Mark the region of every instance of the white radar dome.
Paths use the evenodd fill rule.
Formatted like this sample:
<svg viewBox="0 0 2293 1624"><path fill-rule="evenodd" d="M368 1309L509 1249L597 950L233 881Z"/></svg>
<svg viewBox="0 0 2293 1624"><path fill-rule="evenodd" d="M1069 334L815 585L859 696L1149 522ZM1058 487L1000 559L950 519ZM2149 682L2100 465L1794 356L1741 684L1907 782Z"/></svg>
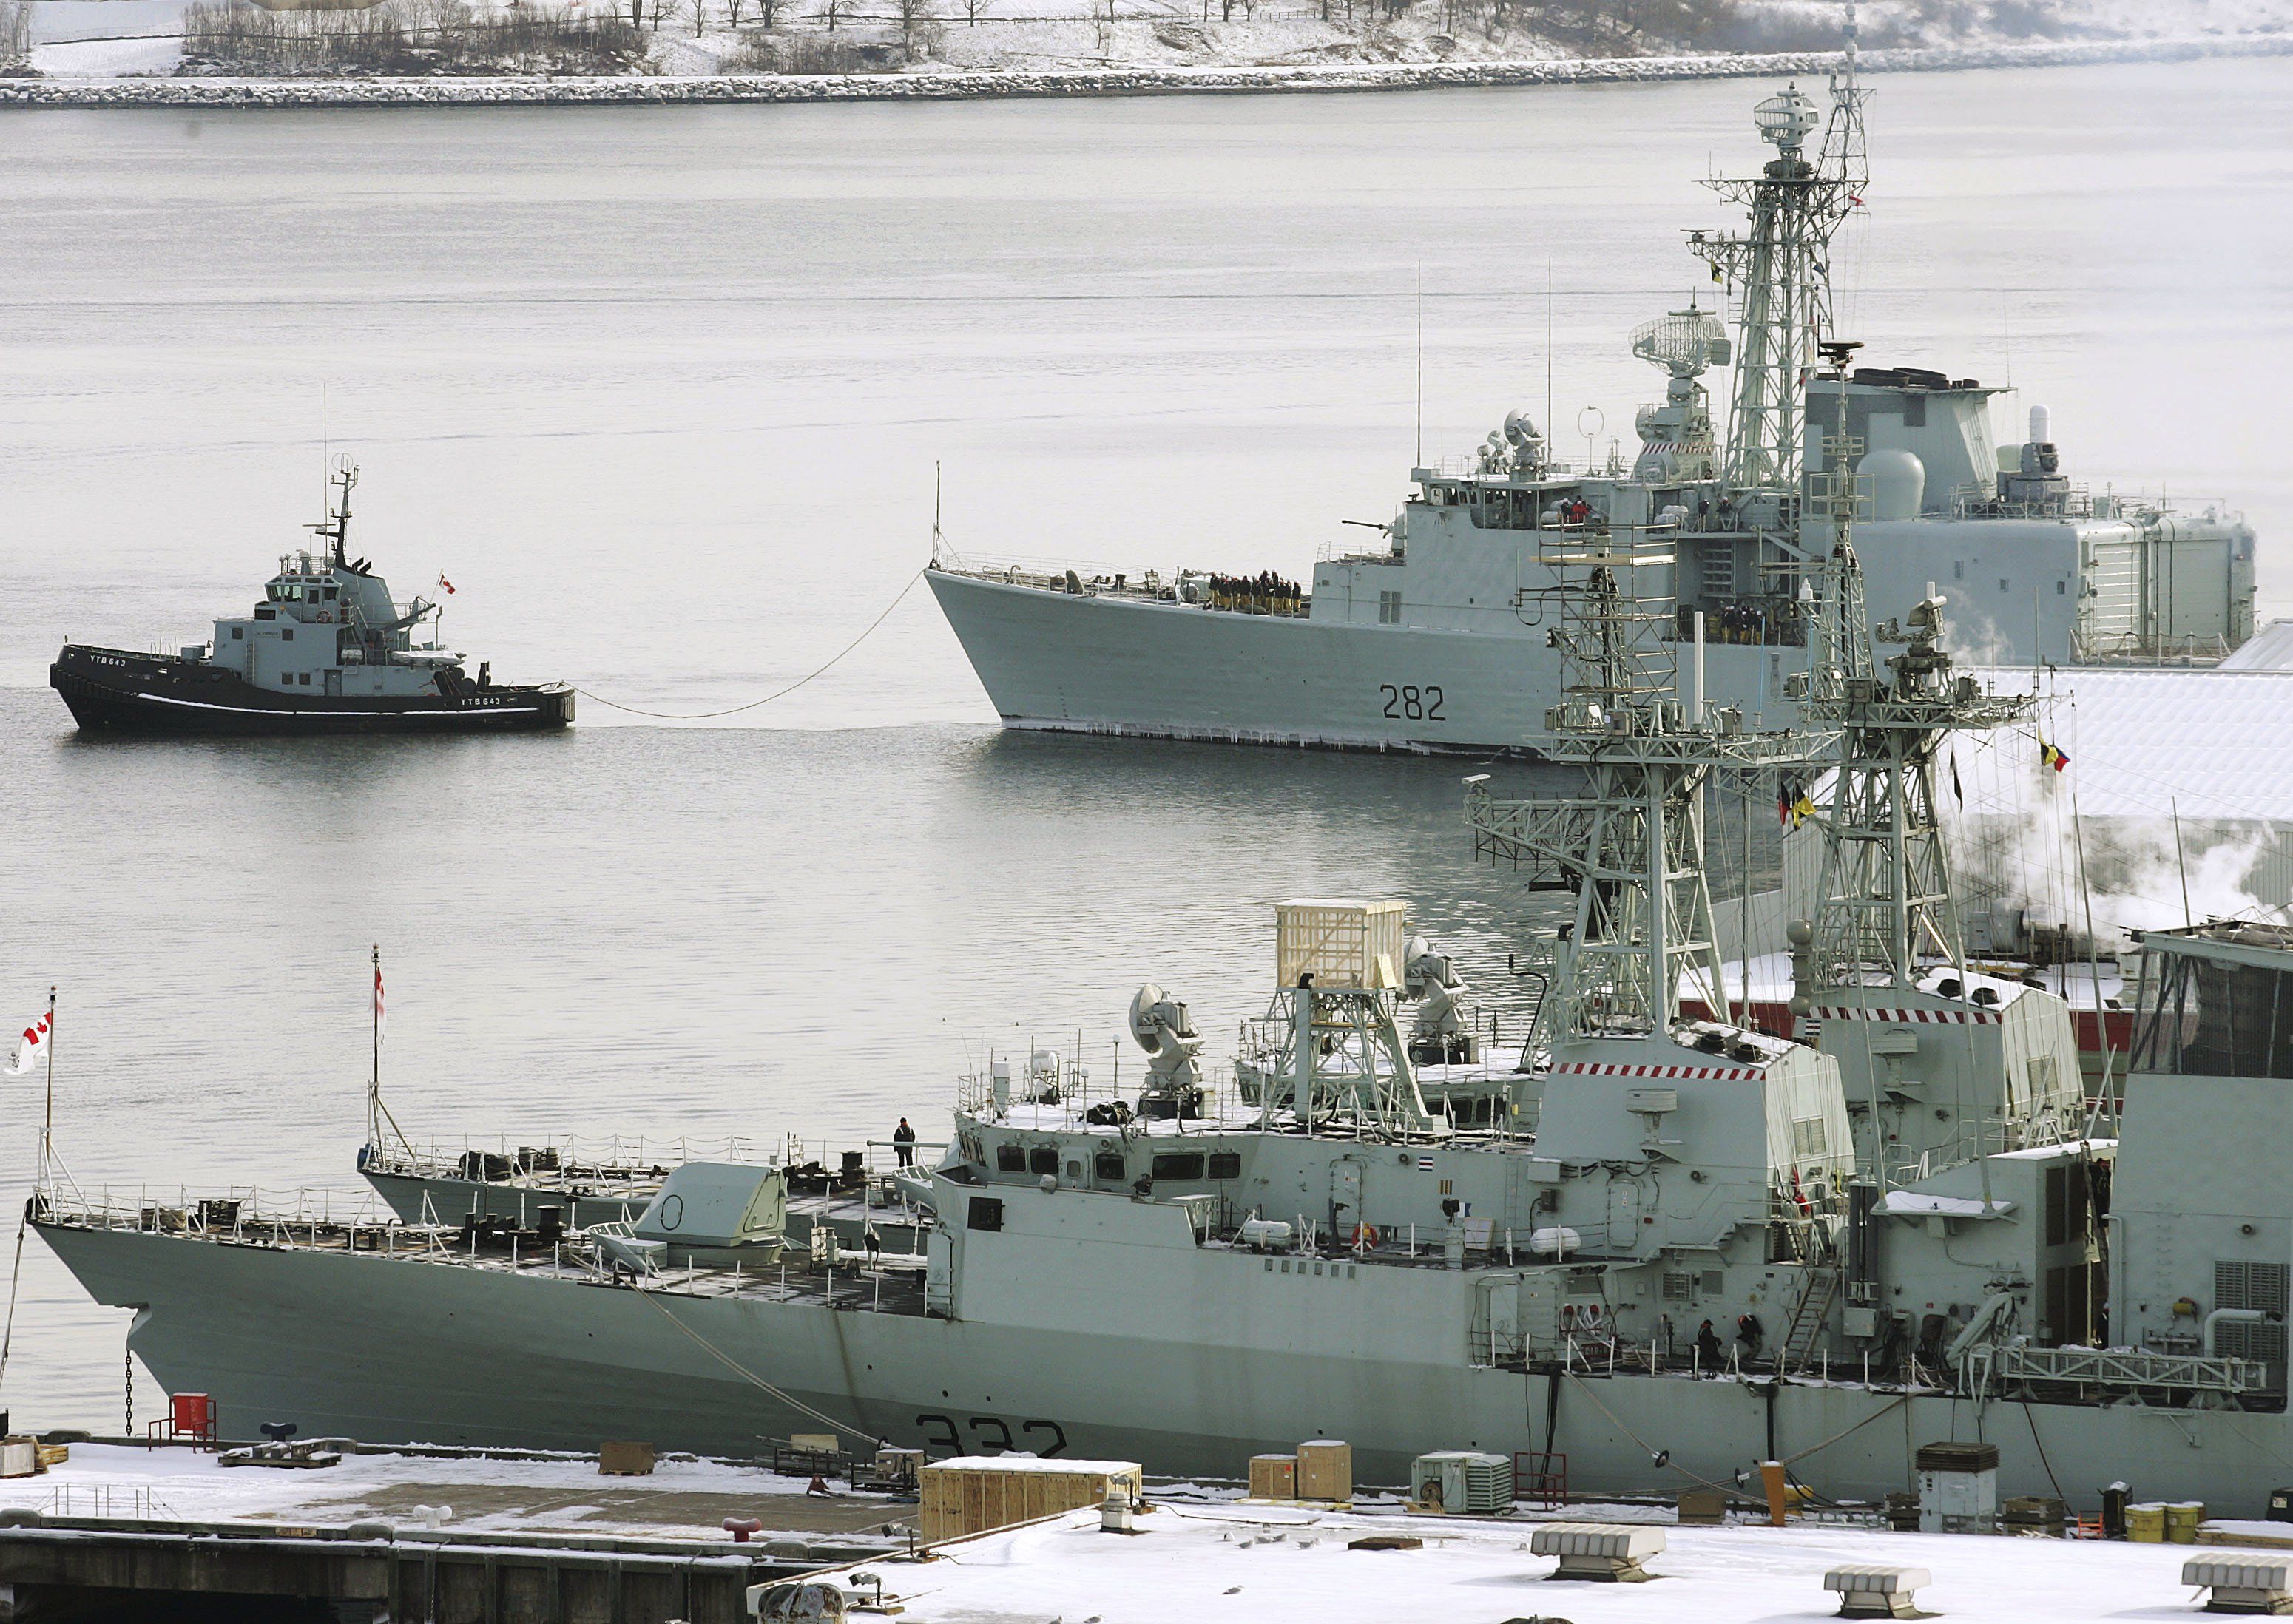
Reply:
<svg viewBox="0 0 2293 1624"><path fill-rule="evenodd" d="M1925 473L1922 460L1914 453L1903 448L1880 448L1867 454L1856 465L1857 476L1869 480L1872 494L1872 516L1880 521L1916 518L1923 508Z"/></svg>

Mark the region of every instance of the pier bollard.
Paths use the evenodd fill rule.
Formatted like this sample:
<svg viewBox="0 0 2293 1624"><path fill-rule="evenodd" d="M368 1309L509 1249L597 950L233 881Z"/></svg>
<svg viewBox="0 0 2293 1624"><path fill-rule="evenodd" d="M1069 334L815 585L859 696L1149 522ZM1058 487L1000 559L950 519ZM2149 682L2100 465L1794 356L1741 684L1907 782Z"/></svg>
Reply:
<svg viewBox="0 0 2293 1624"><path fill-rule="evenodd" d="M1778 1528L1786 1526L1788 1503L1788 1491L1786 1468L1782 1463L1776 1461L1762 1462L1761 1472L1763 1488L1769 1508L1770 1526Z"/></svg>

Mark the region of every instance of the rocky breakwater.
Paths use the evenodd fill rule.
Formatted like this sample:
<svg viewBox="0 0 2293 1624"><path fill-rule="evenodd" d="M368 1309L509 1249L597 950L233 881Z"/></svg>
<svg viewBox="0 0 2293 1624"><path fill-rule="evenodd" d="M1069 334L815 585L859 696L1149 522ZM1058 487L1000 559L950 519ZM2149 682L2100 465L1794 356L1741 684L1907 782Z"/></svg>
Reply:
<svg viewBox="0 0 2293 1624"><path fill-rule="evenodd" d="M199 77L71 80L0 80L0 106L225 108L639 104L928 101L1012 97L1407 90L1820 74L1836 65L1836 53L1768 54L1286 66L1150 67L1008 71L923 70L877 75L561 77L276 78ZM1926 71L1999 67L2068 66L2114 61L2193 60L2224 55L2293 54L2293 36L2235 38L2006 45L1867 53L1862 65L1871 71Z"/></svg>

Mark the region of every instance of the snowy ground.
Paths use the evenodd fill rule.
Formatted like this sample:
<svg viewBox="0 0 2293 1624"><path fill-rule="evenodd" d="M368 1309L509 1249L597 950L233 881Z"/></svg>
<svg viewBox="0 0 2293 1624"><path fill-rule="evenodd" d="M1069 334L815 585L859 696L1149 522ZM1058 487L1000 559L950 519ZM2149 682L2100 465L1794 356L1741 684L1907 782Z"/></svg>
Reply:
<svg viewBox="0 0 2293 1624"><path fill-rule="evenodd" d="M1062 1620L1085 1624L1165 1624L1171 1619L1275 1624L1388 1624L1410 1619L1478 1624L1550 1615L1582 1624L1754 1624L1835 1616L1838 1601L1821 1584L1827 1569L1849 1562L1928 1569L1934 1581L1917 1596L1922 1608L1960 1624L2040 1624L2200 1617L2192 1591L2179 1581L2192 1547L1896 1533L1817 1526L1665 1529L1670 1548L1648 1564L1658 1577L1645 1586L1551 1581L1554 1560L1529 1554L1527 1524L1367 1516L1245 1506L1164 1506L1140 1517L1135 1537L1101 1533L1096 1509L952 1546L932 1561L867 1563L912 1624L976 1624ZM1350 1551L1349 1539L1399 1531L1422 1536L1422 1550Z"/></svg>
<svg viewBox="0 0 2293 1624"><path fill-rule="evenodd" d="M482 1532L555 1532L690 1539L725 1543L725 1517L756 1518L774 1536L884 1539L883 1525L912 1516L912 1507L875 1497L807 1498L805 1481L752 1467L680 1457L662 1459L648 1477L604 1476L592 1458L530 1460L379 1454L348 1454L334 1467L312 1470L221 1466L215 1454L188 1449L75 1443L67 1462L35 1477L0 1481L0 1507L24 1507L53 1515L196 1521L258 1521L337 1527L365 1519L413 1526L417 1507L448 1507L445 1529Z"/></svg>
<svg viewBox="0 0 2293 1624"><path fill-rule="evenodd" d="M2208 1523L2206 1547L1914 1534L1835 1525L1676 1527L1669 1510L1639 1507L1573 1507L1568 1520L1658 1523L1669 1543L1646 1587L1550 1581L1554 1562L1527 1550L1537 1513L1514 1520L1424 1518L1387 1506L1338 1512L1251 1503L1187 1487L1157 1489L1132 1538L1101 1533L1096 1508L952 1545L924 1562L874 1559L862 1565L904 1604L907 1624L1163 1623L1177 1619L1276 1624L1354 1624L1427 1618L1471 1624L1554 1615L1582 1624L1644 1624L1679 1618L1702 1624L1770 1624L1833 1616L1837 1604L1821 1585L1826 1570L1850 1562L1929 1570L1922 1606L1961 1624L2040 1624L2195 1617L2202 1598L2179 1582L2183 1562L2217 1547L2285 1549L2293 1524ZM800 1481L720 1462L669 1458L648 1478L603 1478L590 1458L516 1460L355 1454L320 1472L223 1466L203 1451L78 1443L66 1464L37 1477L0 1482L0 1504L61 1515L336 1526L368 1519L415 1527L417 1506L450 1507L445 1529L489 1533L572 1532L726 1542L725 1515L753 1516L801 1538L881 1536L912 1508L868 1498L806 1500ZM1347 1542L1365 1534L1419 1536L1418 1551L1354 1551Z"/></svg>

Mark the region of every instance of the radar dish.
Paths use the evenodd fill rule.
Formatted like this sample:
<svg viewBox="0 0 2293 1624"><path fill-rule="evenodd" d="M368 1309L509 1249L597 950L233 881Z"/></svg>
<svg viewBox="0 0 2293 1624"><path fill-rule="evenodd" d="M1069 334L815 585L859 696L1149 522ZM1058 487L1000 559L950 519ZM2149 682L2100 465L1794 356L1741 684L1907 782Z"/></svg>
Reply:
<svg viewBox="0 0 2293 1624"><path fill-rule="evenodd" d="M1785 92L1760 102L1754 109L1755 126L1761 138L1787 153L1796 152L1817 126L1818 119L1814 101L1791 84Z"/></svg>
<svg viewBox="0 0 2293 1624"><path fill-rule="evenodd" d="M1678 376L1691 377L1702 372L1714 359L1728 337L1723 325L1712 314L1692 308L1644 322L1632 332L1631 345L1633 354Z"/></svg>
<svg viewBox="0 0 2293 1624"><path fill-rule="evenodd" d="M1165 1001L1166 995L1159 985L1150 982L1142 986L1135 996L1130 1011L1129 1026L1131 1034L1141 1047L1152 1054L1160 1047L1159 1023L1153 1019L1153 1011Z"/></svg>

